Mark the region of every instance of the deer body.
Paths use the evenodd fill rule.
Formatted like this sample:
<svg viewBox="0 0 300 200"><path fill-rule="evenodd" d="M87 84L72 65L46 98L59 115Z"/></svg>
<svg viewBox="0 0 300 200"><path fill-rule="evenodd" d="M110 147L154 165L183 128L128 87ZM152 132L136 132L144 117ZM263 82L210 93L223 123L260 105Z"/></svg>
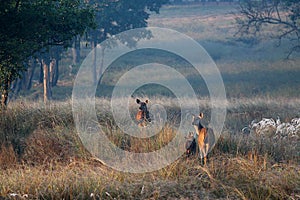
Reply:
<svg viewBox="0 0 300 200"><path fill-rule="evenodd" d="M193 120L192 125L194 126L196 133L198 137L197 141L198 143L199 151L199 155L202 163L202 159L205 165L206 163L207 157L208 151L209 153L210 148L212 148L215 142L215 138L212 129L205 128L201 123L201 119L203 118L203 113L199 113L201 114L197 117L193 116Z"/></svg>
<svg viewBox="0 0 300 200"><path fill-rule="evenodd" d="M140 101L142 100L136 99L136 103L140 105L139 108L139 110L136 115L136 119L138 123L138 126L143 127L147 126L147 123L150 122L151 122L150 115L147 107L148 101L147 99L145 102Z"/></svg>

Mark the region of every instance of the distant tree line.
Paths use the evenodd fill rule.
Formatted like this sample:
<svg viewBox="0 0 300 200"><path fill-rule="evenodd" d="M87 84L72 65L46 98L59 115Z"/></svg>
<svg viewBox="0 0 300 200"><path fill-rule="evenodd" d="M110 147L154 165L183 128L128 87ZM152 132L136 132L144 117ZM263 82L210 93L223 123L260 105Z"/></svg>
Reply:
<svg viewBox="0 0 300 200"><path fill-rule="evenodd" d="M79 64L80 58L80 44L84 42L94 47L101 42L113 35L129 29L147 27L147 20L152 12L158 13L162 5L169 2L166 0L121 0L117 1L113 0L53 0L49 1L41 0L14 0L8 1L4 0L0 0L0 82L1 104L0 110L7 106L9 94L13 91L15 94L22 89L27 90L31 89L33 76L38 68L40 68L39 83L43 85L44 91L44 98L45 104L51 97L51 88L57 84L59 77L59 65L63 54L70 46L73 50L73 65ZM143 35L135 37L129 45L132 45ZM95 82L98 77L94 76ZM96 72L90 72L96 75Z"/></svg>

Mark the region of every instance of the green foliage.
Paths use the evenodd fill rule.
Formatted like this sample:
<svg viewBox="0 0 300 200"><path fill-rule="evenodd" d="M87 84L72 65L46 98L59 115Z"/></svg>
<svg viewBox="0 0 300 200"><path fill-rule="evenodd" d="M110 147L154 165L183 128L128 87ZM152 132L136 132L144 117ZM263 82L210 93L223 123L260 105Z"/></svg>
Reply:
<svg viewBox="0 0 300 200"><path fill-rule="evenodd" d="M83 34L89 28L98 28L91 32L91 39L95 45L109 37L123 31L135 28L146 27L151 12L159 13L161 6L169 1L165 0L129 0L115 1L107 0L103 1L63 0L53 0L49 1L39 0L20 0L1 3L0 8L0 89L1 93L7 95L12 81L19 77L26 68L23 63L30 56L34 56L35 52L43 53L47 53L50 48L57 45L66 47L69 46L71 41L74 36ZM149 37L151 34L147 32L141 32L125 41L130 46L134 46L140 37Z"/></svg>
<svg viewBox="0 0 300 200"><path fill-rule="evenodd" d="M1 93L6 92L7 94L11 82L20 76L21 72L26 69L23 63L28 57L41 50L46 51L50 46L57 45L67 46L74 35L83 34L87 27L93 27L93 13L91 9L87 7L79 0L56 0L48 1L38 0L34 1L28 0L20 0L18 1L1 2L0 7L0 67L0 89Z"/></svg>
<svg viewBox="0 0 300 200"><path fill-rule="evenodd" d="M102 1L94 0L90 1L90 5L94 7L96 11L96 15L95 16L97 24L97 29L92 31L91 33L92 40L99 42L103 41L111 36L130 29L146 27L147 25L147 21L149 18L151 12L159 13L159 11L162 5L167 3L169 0L122 0L116 1L106 0ZM147 37L151 33L145 32L147 33L138 33L140 34L135 36L138 38L130 38L129 37L130 41L126 41L129 46L134 46L134 43L141 37Z"/></svg>

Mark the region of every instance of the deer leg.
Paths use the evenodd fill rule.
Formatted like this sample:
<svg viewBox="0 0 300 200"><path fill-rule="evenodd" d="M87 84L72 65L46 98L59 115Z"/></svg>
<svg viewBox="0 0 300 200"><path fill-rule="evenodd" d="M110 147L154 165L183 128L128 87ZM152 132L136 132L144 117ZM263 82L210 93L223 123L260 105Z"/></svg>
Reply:
<svg viewBox="0 0 300 200"><path fill-rule="evenodd" d="M198 157L201 159L202 155L201 154L201 149L200 145L198 145L197 152Z"/></svg>
<svg viewBox="0 0 300 200"><path fill-rule="evenodd" d="M203 144L199 144L199 152L200 160L201 164L203 164L203 160L205 157L204 151L204 147Z"/></svg>
<svg viewBox="0 0 300 200"><path fill-rule="evenodd" d="M210 160L209 159L208 157L209 145L207 142L205 145L204 143L204 161L206 165L206 161Z"/></svg>
<svg viewBox="0 0 300 200"><path fill-rule="evenodd" d="M209 144L206 144L206 153L207 161L209 161L208 152L209 152L209 148L210 148Z"/></svg>
<svg viewBox="0 0 300 200"><path fill-rule="evenodd" d="M205 156L204 155L203 164L204 165L206 165L207 161L207 157Z"/></svg>

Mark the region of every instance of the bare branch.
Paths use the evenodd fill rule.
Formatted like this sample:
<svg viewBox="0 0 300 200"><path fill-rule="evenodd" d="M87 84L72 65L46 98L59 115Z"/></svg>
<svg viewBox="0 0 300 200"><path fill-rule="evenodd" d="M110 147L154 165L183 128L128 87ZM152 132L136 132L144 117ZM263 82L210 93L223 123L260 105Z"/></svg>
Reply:
<svg viewBox="0 0 300 200"><path fill-rule="evenodd" d="M300 22L299 24L300 16L300 6L298 5L299 1L272 0L254 1L249 0L245 0L240 3L240 16L236 17L236 21L239 26L238 33L237 31L236 35L240 35L249 34L256 36L257 33L261 31L264 27L263 25L270 25L278 28L276 36L280 41L284 38L289 38L290 40L294 38L298 39L298 43L291 48L291 52L299 51L300 29Z"/></svg>

